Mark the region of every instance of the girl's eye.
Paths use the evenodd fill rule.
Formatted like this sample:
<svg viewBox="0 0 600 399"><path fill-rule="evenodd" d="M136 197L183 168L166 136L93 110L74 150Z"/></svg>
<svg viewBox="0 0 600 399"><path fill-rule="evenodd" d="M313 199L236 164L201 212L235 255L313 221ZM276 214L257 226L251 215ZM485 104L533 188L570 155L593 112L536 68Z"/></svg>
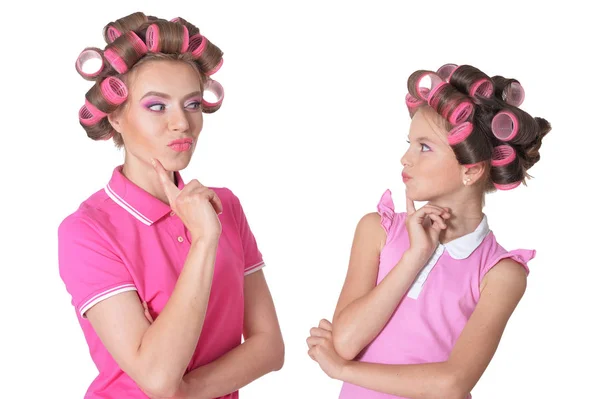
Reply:
<svg viewBox="0 0 600 399"><path fill-rule="evenodd" d="M153 104L147 107L153 111L163 111L165 108L164 104Z"/></svg>
<svg viewBox="0 0 600 399"><path fill-rule="evenodd" d="M422 150L424 152L432 151L431 150L431 148L425 144L421 144Z"/></svg>

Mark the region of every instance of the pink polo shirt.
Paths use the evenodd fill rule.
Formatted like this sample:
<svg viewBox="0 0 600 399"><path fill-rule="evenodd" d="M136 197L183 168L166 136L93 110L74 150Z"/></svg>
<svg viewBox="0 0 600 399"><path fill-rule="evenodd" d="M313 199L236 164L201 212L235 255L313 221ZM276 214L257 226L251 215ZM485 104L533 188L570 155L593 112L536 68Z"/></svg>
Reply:
<svg viewBox="0 0 600 399"><path fill-rule="evenodd" d="M475 231L445 244L439 244L431 258L414 280L413 284L392 315L389 321L377 337L363 351L356 360L370 363L391 364L418 364L446 361L469 318L476 306L480 295L480 283L487 272L502 258L511 258L522 264L528 274L527 262L535 257L535 250L522 249L507 251L498 244L487 223L485 215ZM405 224L406 213L396 213L390 191L386 190L378 205L382 226L387 234L386 243L381 253L377 281L378 285L397 263L409 245L409 239ZM399 397L378 392L344 382L339 399L390 399Z"/></svg>
<svg viewBox="0 0 600 399"><path fill-rule="evenodd" d="M147 398L132 379L122 371L102 344L84 313L102 300L126 291L137 291L140 299L147 302L153 319L158 316L170 297L190 249L190 235L182 222L171 210L169 206L134 184L124 176L121 165L115 168L108 184L85 200L75 212L65 218L58 229L59 254L59 272L69 294L92 357L99 373L90 386L84 398L97 399ZM211 362L241 344L244 308L244 276L260 269L265 265L238 198L228 188L213 188L223 203L223 212L219 217L223 228L217 251L212 287L205 321L197 347L188 366L187 372ZM185 187L181 176L176 172L179 189ZM230 399L238 398L238 391L224 397Z"/></svg>

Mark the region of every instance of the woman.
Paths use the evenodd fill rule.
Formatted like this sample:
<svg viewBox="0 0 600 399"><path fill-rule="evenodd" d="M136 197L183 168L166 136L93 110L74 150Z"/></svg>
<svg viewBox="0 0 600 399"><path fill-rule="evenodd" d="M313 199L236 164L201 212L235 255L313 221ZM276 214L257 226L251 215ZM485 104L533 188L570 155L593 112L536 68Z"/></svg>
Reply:
<svg viewBox="0 0 600 399"><path fill-rule="evenodd" d="M169 21L136 13L108 24L104 30L106 49L86 48L75 65L83 78L95 81L79 114L81 124L90 138L97 140L112 139L125 153L124 164L115 167L107 185L87 198L76 211L66 217L59 227L59 269L99 373L88 389L86 398L237 398L239 389L265 374L283 367L284 346L274 306L263 272L263 259L237 196L227 188L209 188L194 179L185 184L180 172L188 166L202 128L203 114L218 111L223 98L222 86L210 78L222 65L222 51L204 37L194 25L180 18ZM86 70L84 63L96 57L101 66L95 71ZM219 97L215 103L203 99L206 91L212 91Z"/></svg>

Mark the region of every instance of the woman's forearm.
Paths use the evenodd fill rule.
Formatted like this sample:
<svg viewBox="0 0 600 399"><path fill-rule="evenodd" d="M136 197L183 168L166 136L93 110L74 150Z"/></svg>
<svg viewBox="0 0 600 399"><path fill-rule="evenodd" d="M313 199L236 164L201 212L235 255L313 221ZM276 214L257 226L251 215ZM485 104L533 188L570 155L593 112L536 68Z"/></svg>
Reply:
<svg viewBox="0 0 600 399"><path fill-rule="evenodd" d="M267 373L278 370L282 367L284 356L284 345L279 335L275 336L267 333L260 333L248 338L245 342L214 361L198 368L185 375L181 389L181 398L196 399L202 399L217 398L238 390Z"/></svg>
<svg viewBox="0 0 600 399"><path fill-rule="evenodd" d="M197 345L204 321L212 282L217 242L194 242L191 247L185 263L171 296L160 314L145 332L137 352L138 373L144 373L140 377L149 382L146 386L151 387L151 392L168 397L176 392Z"/></svg>

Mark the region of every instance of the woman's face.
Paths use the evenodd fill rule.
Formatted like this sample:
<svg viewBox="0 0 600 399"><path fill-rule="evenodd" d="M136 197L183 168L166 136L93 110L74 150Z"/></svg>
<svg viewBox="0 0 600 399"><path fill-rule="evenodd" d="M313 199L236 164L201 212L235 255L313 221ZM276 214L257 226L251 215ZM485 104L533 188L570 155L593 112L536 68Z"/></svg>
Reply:
<svg viewBox="0 0 600 399"><path fill-rule="evenodd" d="M203 125L203 116L201 108L202 88L199 73L190 65L184 62L167 60L154 60L141 65L128 76L127 83L129 92L127 101L123 108L110 116L112 125L123 137L124 145L127 155L126 162L150 164L150 158L157 158L168 171L183 170L189 163L196 146L197 140Z"/></svg>

